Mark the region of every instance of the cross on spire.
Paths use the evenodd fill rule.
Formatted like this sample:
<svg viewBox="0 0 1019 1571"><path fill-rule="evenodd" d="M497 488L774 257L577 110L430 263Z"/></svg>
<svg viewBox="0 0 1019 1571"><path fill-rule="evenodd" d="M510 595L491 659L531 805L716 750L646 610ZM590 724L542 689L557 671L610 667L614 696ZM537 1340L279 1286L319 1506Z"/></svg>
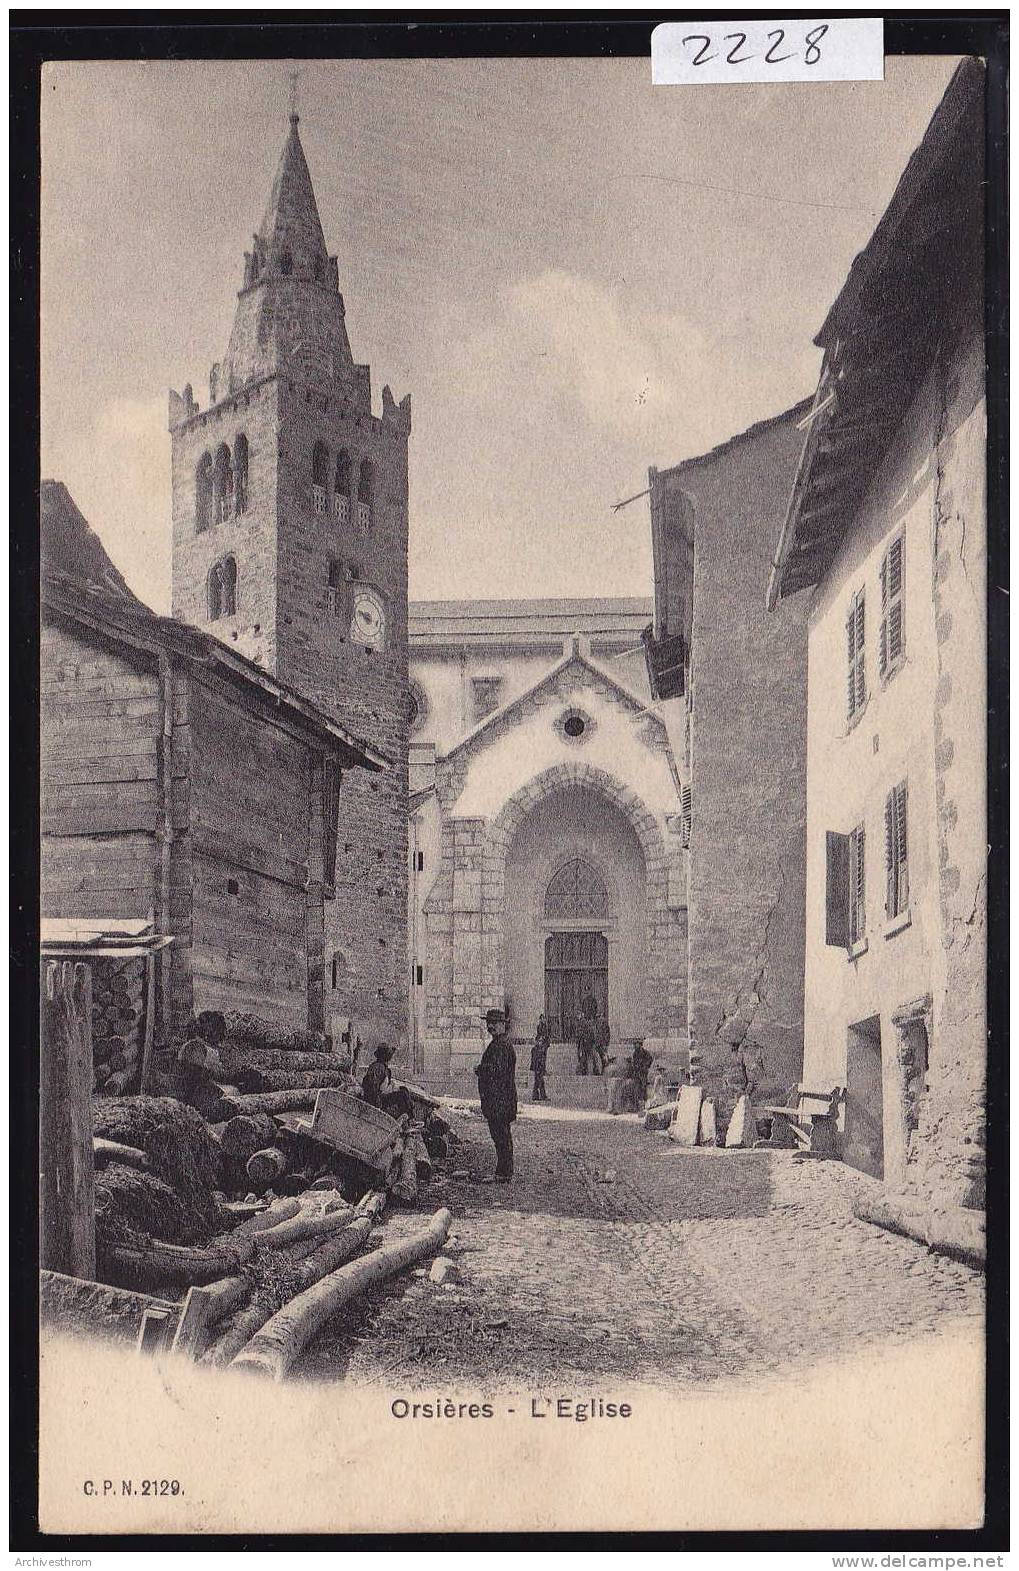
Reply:
<svg viewBox="0 0 1019 1571"><path fill-rule="evenodd" d="M289 73L290 86L289 105L289 117L292 123L296 123L300 119L297 106L298 100L298 83L301 73L300 69L296 68Z"/></svg>

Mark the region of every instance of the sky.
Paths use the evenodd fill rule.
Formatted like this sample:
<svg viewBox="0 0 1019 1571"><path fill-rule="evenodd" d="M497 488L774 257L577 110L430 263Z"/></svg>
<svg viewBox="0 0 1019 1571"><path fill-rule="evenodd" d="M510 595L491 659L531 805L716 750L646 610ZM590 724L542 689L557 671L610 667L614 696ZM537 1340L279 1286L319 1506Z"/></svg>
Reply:
<svg viewBox="0 0 1019 1571"><path fill-rule="evenodd" d="M169 609L170 515L167 391L190 381L206 406L209 367L225 353L249 238L259 223L286 131L291 72L297 65L301 131L329 250L336 253L354 358L371 364L376 411L384 384L412 396L410 585L412 598L651 594L652 574L646 499L614 514L611 504L645 489L648 465L666 466L702 452L813 391L821 359L811 340L881 214L952 73L954 60L888 59L884 83L651 87L649 59L579 60L58 63L44 68L42 123L42 475L63 480L135 592L158 610Z"/></svg>

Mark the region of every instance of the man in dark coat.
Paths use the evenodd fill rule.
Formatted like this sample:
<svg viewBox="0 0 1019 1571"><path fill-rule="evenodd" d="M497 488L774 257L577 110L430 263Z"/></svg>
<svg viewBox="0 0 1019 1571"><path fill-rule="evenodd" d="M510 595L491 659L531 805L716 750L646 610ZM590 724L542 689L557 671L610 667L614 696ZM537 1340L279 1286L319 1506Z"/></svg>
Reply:
<svg viewBox="0 0 1019 1571"><path fill-rule="evenodd" d="M511 1127L517 1116L516 1071L515 1051L506 1037L506 1016L502 1010L492 1009L486 1013L486 1025L491 1037L480 1062L476 1067L482 1113L488 1124L497 1159L494 1181L509 1182L513 1175L513 1148Z"/></svg>
<svg viewBox="0 0 1019 1571"><path fill-rule="evenodd" d="M648 1093L648 1078L654 1056L645 1049L642 1041L637 1041L634 1046L632 1057L634 1092L637 1112L643 1112Z"/></svg>
<svg viewBox="0 0 1019 1571"><path fill-rule="evenodd" d="M550 1043L550 1029L545 1014L540 1014L530 1060L530 1068L534 1076L533 1098L535 1102L548 1100L545 1084L548 1051Z"/></svg>

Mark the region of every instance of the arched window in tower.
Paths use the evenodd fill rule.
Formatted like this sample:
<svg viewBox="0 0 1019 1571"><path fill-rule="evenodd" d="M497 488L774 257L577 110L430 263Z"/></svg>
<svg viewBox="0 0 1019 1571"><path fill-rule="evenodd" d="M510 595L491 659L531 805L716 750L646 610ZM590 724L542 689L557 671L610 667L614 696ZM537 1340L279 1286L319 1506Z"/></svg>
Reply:
<svg viewBox="0 0 1019 1571"><path fill-rule="evenodd" d="M327 496L329 461L328 450L322 442L316 442L312 458L312 487L313 509L316 514L325 514L327 510Z"/></svg>
<svg viewBox="0 0 1019 1571"><path fill-rule="evenodd" d="M208 590L209 620L214 621L235 615L237 602L237 570L235 558L230 554L215 564L209 572Z"/></svg>
<svg viewBox="0 0 1019 1571"><path fill-rule="evenodd" d="M234 474L235 509L236 515L242 515L248 508L248 493L249 455L248 442L245 434L240 433L235 437L233 454Z"/></svg>
<svg viewBox="0 0 1019 1571"><path fill-rule="evenodd" d="M602 919L609 915L609 904L606 886L597 871L585 860L577 858L569 861L556 871L547 887L545 898L545 918L552 921Z"/></svg>
<svg viewBox="0 0 1019 1571"><path fill-rule="evenodd" d="M213 510L215 522L224 522L232 515L234 503L234 478L232 461L229 447L224 442L217 450L213 473L214 505Z"/></svg>
<svg viewBox="0 0 1019 1571"><path fill-rule="evenodd" d="M359 530L363 533L369 533L373 524L373 515L375 480L374 464L368 459L363 459L360 468L358 491L357 522Z"/></svg>
<svg viewBox="0 0 1019 1571"><path fill-rule="evenodd" d="M350 517L352 468L350 456L345 450L340 450L337 455L335 473L335 480L333 501L335 518L343 523L347 523Z"/></svg>
<svg viewBox="0 0 1019 1571"><path fill-rule="evenodd" d="M208 451L201 456L196 471L195 522L196 533L204 532L210 527L213 517L213 463L211 455Z"/></svg>

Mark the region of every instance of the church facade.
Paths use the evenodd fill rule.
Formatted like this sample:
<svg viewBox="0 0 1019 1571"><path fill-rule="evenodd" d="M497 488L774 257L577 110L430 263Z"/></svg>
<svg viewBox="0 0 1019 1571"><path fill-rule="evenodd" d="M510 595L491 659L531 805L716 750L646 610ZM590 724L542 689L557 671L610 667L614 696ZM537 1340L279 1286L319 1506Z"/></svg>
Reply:
<svg viewBox="0 0 1019 1571"><path fill-rule="evenodd" d="M411 603L409 624L411 693L409 893L411 1035L414 1069L433 1084L470 1087L489 1007L507 1009L510 1036L523 1044L532 1039L539 1014L545 1014L551 1028L550 1074L576 1073L575 1033L581 1003L593 998L616 1046L639 1040L677 1069L686 1062L686 860L682 778L661 710L651 699L641 637L653 614L651 601L607 599Z"/></svg>
<svg viewBox="0 0 1019 1571"><path fill-rule="evenodd" d="M336 257L328 253L296 117L293 113L263 220L246 255L228 352L210 371L208 406L200 409L190 386L169 396L173 509L173 612L252 659L326 715L376 745L389 767L369 779L357 771L334 786L323 808L336 834L335 876L326 891L321 941L325 959L323 1017L335 1036L349 1020L366 1040L384 1037L401 1046L407 1040L407 588L409 396L398 404L385 386L378 415L373 411L370 368L352 358ZM282 796L278 803L282 838L292 805Z"/></svg>

